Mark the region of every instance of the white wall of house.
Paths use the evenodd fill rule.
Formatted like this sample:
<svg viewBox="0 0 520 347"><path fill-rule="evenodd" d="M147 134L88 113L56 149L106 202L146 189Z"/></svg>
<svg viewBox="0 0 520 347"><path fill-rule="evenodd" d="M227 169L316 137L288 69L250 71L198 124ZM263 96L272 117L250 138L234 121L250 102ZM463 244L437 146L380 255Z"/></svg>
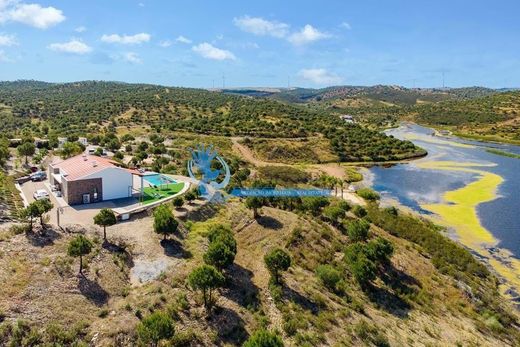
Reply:
<svg viewBox="0 0 520 347"><path fill-rule="evenodd" d="M130 191L129 187L131 187L133 182L132 174L124 169L116 168L107 168L101 171L85 177L82 179L101 178L102 180L103 200L107 200L130 197L129 196Z"/></svg>

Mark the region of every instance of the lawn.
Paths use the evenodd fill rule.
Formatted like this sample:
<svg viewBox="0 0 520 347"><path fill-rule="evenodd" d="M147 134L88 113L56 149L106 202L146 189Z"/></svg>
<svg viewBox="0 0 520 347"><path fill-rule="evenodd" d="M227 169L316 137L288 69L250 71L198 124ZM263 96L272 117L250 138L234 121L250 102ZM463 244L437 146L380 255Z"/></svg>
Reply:
<svg viewBox="0 0 520 347"><path fill-rule="evenodd" d="M156 188L152 187L148 187L144 188L143 204L149 204L157 201L162 199L176 194L183 189L185 183L179 182L181 183L175 183L164 185L159 186Z"/></svg>

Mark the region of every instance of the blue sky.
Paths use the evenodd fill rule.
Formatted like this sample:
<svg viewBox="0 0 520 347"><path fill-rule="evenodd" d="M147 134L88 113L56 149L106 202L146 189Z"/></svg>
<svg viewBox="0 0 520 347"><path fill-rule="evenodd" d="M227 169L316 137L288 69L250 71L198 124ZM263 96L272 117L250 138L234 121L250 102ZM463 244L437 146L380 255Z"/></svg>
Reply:
<svg viewBox="0 0 520 347"><path fill-rule="evenodd" d="M283 2L268 0L254 2L230 1L90 0L86 1L72 0L0 0L0 80L31 79L50 81L111 80L195 87L221 87L224 75L226 86L286 86L289 79L291 86L320 87L339 84L360 85L389 84L423 87L441 87L444 72L446 86L520 87L520 1L453 0L449 1L343 1L337 0Z"/></svg>

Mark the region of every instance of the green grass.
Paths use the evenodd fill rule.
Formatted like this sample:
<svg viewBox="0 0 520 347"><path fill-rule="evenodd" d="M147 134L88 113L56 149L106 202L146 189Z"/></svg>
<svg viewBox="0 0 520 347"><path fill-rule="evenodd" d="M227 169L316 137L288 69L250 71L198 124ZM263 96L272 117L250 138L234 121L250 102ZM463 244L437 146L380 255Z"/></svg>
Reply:
<svg viewBox="0 0 520 347"><path fill-rule="evenodd" d="M513 158L520 159L520 155L513 153L499 150L495 149L486 149L487 152L490 153L507 157Z"/></svg>
<svg viewBox="0 0 520 347"><path fill-rule="evenodd" d="M148 187L144 188L143 204L149 204L157 201L162 199L176 194L183 189L185 183L174 183L166 185L159 186L156 188L152 187Z"/></svg>

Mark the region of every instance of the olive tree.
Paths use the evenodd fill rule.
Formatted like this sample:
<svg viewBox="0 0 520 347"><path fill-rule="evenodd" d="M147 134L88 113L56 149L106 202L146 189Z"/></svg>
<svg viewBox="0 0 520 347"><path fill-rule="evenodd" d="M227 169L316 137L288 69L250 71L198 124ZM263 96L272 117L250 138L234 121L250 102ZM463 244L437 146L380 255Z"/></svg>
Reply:
<svg viewBox="0 0 520 347"><path fill-rule="evenodd" d="M25 157L25 164L29 163L28 162L28 156L32 156L35 152L35 146L33 143L29 142L24 142L17 147L17 151L19 155Z"/></svg>

